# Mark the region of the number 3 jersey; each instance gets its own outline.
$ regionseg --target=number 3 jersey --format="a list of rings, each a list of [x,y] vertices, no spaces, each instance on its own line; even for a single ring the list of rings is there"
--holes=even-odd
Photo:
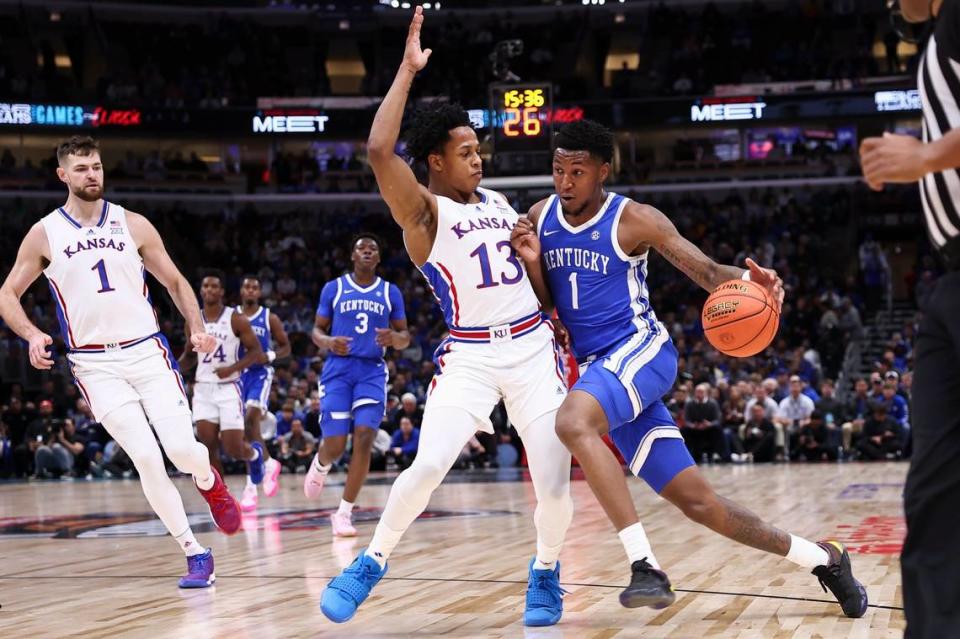
[[[501,195],[492,191],[477,188],[481,202],[462,204],[438,195],[438,228],[431,252],[426,262],[419,268],[429,282],[450,329],[500,326],[537,313],[540,307],[521,261],[511,248],[510,235],[520,217]]]
[[[406,319],[401,291],[394,285],[378,277],[370,286],[363,287],[356,283],[349,273],[326,283],[322,289],[316,315],[330,319],[331,325],[328,332],[331,336],[352,338],[349,345],[349,357],[382,360],[385,349],[376,343],[376,329],[389,329],[391,320]],[[328,358],[343,358],[330,351]]]
[[[41,219],[47,238],[51,259],[50,264],[44,269],[56,306],[63,339],[71,351],[103,350],[104,346],[118,345],[146,338],[159,332],[157,320],[147,288],[144,264],[127,224],[126,213],[123,207],[105,201],[98,221],[94,226],[83,226],[60,207]]]
[[[241,345],[239,337],[234,333],[232,325],[232,316],[236,312],[234,308],[225,306],[217,319],[212,321],[203,315],[206,333],[217,339],[217,348],[211,353],[198,353],[198,360],[195,379],[199,383],[227,383],[235,381],[240,377],[242,371],[237,371],[228,377],[222,378],[218,377],[216,373],[217,369],[233,365],[240,359],[239,353]]]

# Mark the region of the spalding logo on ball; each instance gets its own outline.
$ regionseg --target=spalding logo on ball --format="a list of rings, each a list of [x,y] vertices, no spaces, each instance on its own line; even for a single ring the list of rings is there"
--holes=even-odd
[[[712,346],[727,355],[735,357],[749,357],[762,351],[771,343],[777,332],[780,318],[774,302],[769,296],[765,288],[753,282],[745,280],[730,280],[719,285],[708,298],[702,310],[702,322],[707,339]]]

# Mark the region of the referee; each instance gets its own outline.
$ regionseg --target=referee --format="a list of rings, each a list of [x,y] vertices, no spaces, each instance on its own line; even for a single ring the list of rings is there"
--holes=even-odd
[[[879,191],[885,183],[919,183],[926,230],[948,272],[940,278],[930,299],[916,339],[913,391],[913,453],[905,489],[907,535],[901,558],[904,608],[907,620],[907,639],[960,637],[960,548],[956,545],[960,528],[960,174],[957,169],[960,165],[960,0],[900,0],[900,13],[909,22],[935,21],[918,70],[918,87],[922,102],[922,141],[908,136],[885,134],[880,138],[865,138],[860,149],[862,168],[869,187]]]

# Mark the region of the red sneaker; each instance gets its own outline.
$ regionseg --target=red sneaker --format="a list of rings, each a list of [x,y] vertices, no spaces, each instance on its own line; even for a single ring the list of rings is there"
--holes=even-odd
[[[214,484],[210,489],[205,491],[198,486],[198,490],[208,504],[211,515],[218,528],[227,535],[232,535],[240,529],[242,521],[241,509],[237,501],[229,492],[216,469],[211,467],[211,471],[214,476]]]

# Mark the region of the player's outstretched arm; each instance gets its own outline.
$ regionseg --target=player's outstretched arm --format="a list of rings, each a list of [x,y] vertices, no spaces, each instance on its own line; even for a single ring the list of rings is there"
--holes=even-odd
[[[28,352],[31,365],[42,370],[52,368],[53,362],[46,349],[52,344],[52,338],[41,331],[28,317],[20,301],[23,294],[40,275],[50,259],[48,243],[43,225],[38,222],[29,230],[20,247],[14,265],[0,289],[0,316],[15,333],[28,342]]]
[[[231,320],[231,327],[235,335],[239,337],[245,351],[244,356],[232,365],[216,369],[216,373],[219,379],[227,378],[236,372],[242,371],[257,363],[268,363],[259,341],[254,333],[249,321],[242,313],[233,313]]]
[[[529,210],[526,218],[521,218],[511,234],[511,243],[514,250],[524,261],[528,278],[541,305],[543,311],[549,313],[553,311],[554,305],[546,278],[542,259],[540,242],[537,233],[537,222],[547,199],[544,199],[533,205]]]
[[[291,345],[289,339],[282,322],[279,317],[271,313],[269,319],[269,325],[272,337],[276,344],[276,348],[274,352],[274,359],[282,359],[290,356],[291,352]]]
[[[216,338],[206,334],[197,299],[187,280],[180,272],[170,257],[156,228],[143,215],[127,211],[127,223],[131,233],[137,244],[146,269],[166,288],[185,321],[189,340],[196,352],[212,352],[216,347]]]
[[[718,264],[678,232],[675,226],[662,212],[651,206],[630,201],[623,215],[617,233],[621,248],[629,255],[641,254],[648,247],[653,248],[700,286],[710,292],[725,281],[742,278],[746,270],[734,266]],[[767,289],[773,299],[782,304],[784,294],[782,281],[774,270],[762,268],[748,257],[749,278]]]
[[[414,78],[417,72],[424,68],[432,50],[420,50],[420,29],[423,21],[422,8],[417,7],[408,32],[404,57],[393,83],[376,113],[368,139],[368,160],[374,173],[382,196],[396,222],[410,235],[430,231],[429,238],[431,243],[436,230],[436,198],[418,182],[413,172],[404,159],[395,153],[405,105]],[[429,249],[423,257],[429,254]]]

